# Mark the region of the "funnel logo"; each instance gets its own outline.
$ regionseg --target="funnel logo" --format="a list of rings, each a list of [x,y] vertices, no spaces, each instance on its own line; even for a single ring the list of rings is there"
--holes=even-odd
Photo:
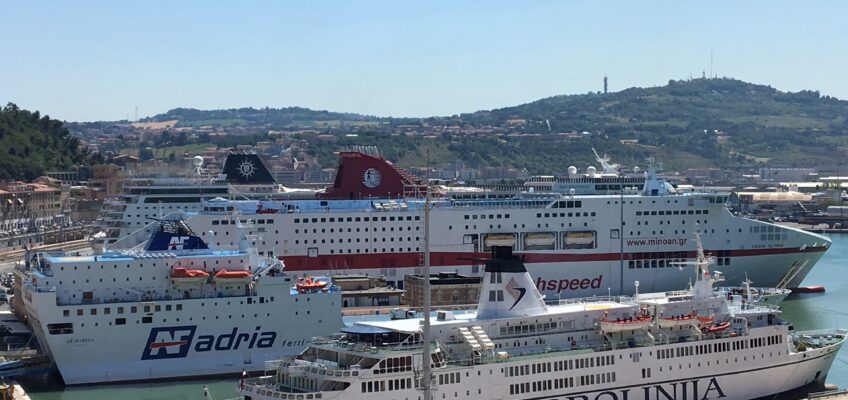
[[[256,169],[254,164],[248,160],[244,160],[238,167],[238,172],[246,179],[255,173]]]
[[[518,287],[516,282],[514,278],[511,278],[506,287],[508,293],[511,297],[515,299],[514,304],[510,307],[510,311],[519,303],[526,293],[527,289],[526,288]]]
[[[189,351],[196,330],[196,326],[180,326],[178,327],[171,327],[153,328],[151,332],[141,358],[143,360],[178,358],[186,357]]]

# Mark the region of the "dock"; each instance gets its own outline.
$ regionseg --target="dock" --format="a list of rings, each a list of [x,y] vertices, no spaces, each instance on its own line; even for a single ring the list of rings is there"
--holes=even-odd
[[[848,390],[844,389],[840,390],[835,390],[823,392],[815,393],[811,393],[806,400],[848,400]]]

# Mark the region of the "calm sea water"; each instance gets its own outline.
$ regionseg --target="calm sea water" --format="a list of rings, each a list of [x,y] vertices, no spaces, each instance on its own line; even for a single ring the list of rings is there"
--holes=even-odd
[[[848,327],[848,273],[845,263],[848,258],[848,234],[831,235],[833,245],[805,280],[804,285],[821,284],[826,287],[828,293],[820,294],[791,296],[782,303],[785,318],[793,322],[797,330],[818,329],[840,327]],[[235,398],[237,380],[193,381],[187,382],[84,387],[63,389],[46,379],[45,381],[27,383],[25,387],[33,400],[179,400],[204,399],[203,390],[204,385],[208,386],[210,397],[217,400]],[[848,388],[848,350],[842,349],[828,376],[828,382],[836,384],[841,388]]]

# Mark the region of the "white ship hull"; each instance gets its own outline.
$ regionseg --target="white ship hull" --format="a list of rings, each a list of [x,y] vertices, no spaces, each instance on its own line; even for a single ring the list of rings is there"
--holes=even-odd
[[[789,344],[785,343],[775,345],[732,351],[715,352],[662,359],[658,359],[656,351],[661,348],[680,355],[678,348],[693,348],[693,343],[680,344],[657,347],[583,353],[578,355],[566,356],[537,357],[527,361],[506,360],[492,364],[433,370],[436,377],[435,397],[473,399],[646,400],[669,399],[707,399],[750,400],[795,390],[817,382],[822,383],[842,343],[801,353],[789,353]],[[368,375],[353,381],[357,386],[366,380],[366,391],[354,386],[350,390],[321,392],[322,399],[417,399],[421,392],[414,388],[389,391],[367,391],[367,381],[393,380],[398,377],[412,377],[404,374],[384,374],[372,376]],[[270,390],[264,394],[258,386],[249,386],[242,393],[252,400],[296,399],[298,395]],[[593,367],[556,370],[560,361],[587,359],[592,359]],[[459,380],[445,384],[441,377],[445,372],[459,373]],[[526,367],[528,374],[509,374]],[[748,337],[743,339],[726,339],[729,343],[752,339]],[[604,365],[599,365],[600,358],[605,358]],[[612,364],[604,357],[613,357]]]
[[[25,300],[35,332],[42,347],[55,363],[67,385],[179,378],[236,373],[261,370],[266,361],[297,354],[305,348],[313,337],[332,333],[341,328],[339,296],[324,293],[289,295],[289,285],[280,285],[280,290],[260,292],[247,303],[247,297],[230,297],[140,302],[128,302],[57,306],[55,292],[27,291]],[[50,334],[48,324],[68,322],[73,321],[73,333]],[[116,318],[125,318],[125,325],[116,325]],[[144,307],[150,307],[151,312],[144,312]],[[124,314],[117,314],[120,306]],[[303,323],[307,317],[311,323]]]

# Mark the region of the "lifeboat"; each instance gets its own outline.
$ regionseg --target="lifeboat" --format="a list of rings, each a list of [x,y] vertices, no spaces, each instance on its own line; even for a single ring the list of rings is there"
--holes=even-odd
[[[300,279],[296,286],[299,293],[305,293],[310,292],[319,291],[325,288],[328,284],[328,282],[321,281],[308,276],[307,277]]]
[[[241,270],[220,270],[215,273],[214,278],[216,282],[223,283],[237,283],[235,284],[247,283],[251,281],[251,275],[249,271]]]
[[[170,278],[174,283],[187,284],[198,283],[202,283],[207,281],[209,274],[203,270],[189,269],[184,268],[180,267],[174,267],[171,271]]]
[[[525,245],[530,246],[553,246],[556,240],[555,235],[551,233],[528,233],[525,238]]]
[[[726,321],[719,324],[704,328],[703,329],[704,332],[709,333],[716,333],[721,332],[725,330],[730,327],[730,322]]]
[[[491,234],[485,236],[485,246],[488,247],[496,246],[503,247],[513,247],[515,244],[515,234]]]
[[[280,211],[278,208],[271,208],[265,207],[261,204],[257,204],[257,208],[256,213],[259,214],[274,214]]]
[[[591,245],[595,243],[595,234],[591,232],[565,232],[565,240],[567,244],[574,245]]]
[[[646,328],[651,324],[652,318],[649,316],[640,316],[635,318],[629,318],[613,320],[604,320],[600,321],[600,327],[602,332],[619,332],[642,329]]]
[[[658,326],[662,328],[666,328],[686,326],[696,325],[700,326],[703,322],[702,318],[696,314],[688,314],[684,315],[668,317],[662,317],[657,319]],[[712,321],[712,317],[706,317],[707,321]]]

